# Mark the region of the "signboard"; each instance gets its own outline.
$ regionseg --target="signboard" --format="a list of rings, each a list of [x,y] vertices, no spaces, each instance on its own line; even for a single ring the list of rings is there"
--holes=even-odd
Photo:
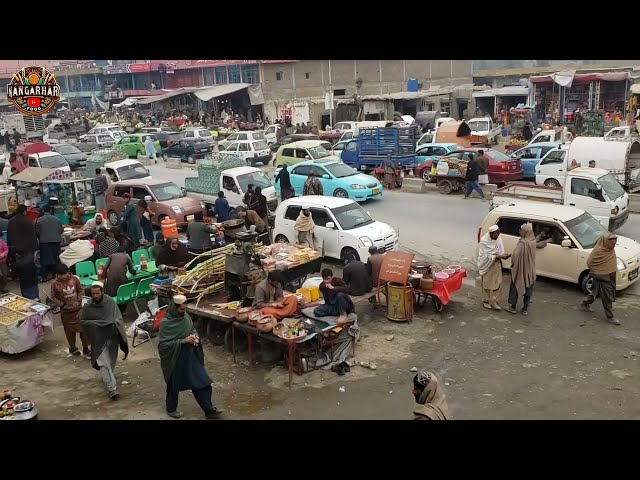
[[[121,65],[111,66],[107,66],[103,67],[103,74],[114,74],[137,73],[143,73],[151,71],[151,63],[136,63],[134,64]]]
[[[49,72],[45,67],[35,66],[30,66],[21,69],[13,75],[12,79],[6,87],[6,92],[8,101],[13,104],[20,113],[33,116],[39,116],[50,111],[53,107],[60,99],[60,87],[53,73]]]
[[[388,282],[398,283],[404,285],[407,283],[408,277],[411,270],[412,262],[414,254],[396,251],[389,251],[384,254],[384,256],[379,275],[379,285]]]

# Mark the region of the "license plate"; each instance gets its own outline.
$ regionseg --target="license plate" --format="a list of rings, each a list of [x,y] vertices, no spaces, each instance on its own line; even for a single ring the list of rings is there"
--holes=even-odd
[[[380,192],[378,188],[374,188],[372,191],[372,194],[375,195],[379,194]]]
[[[203,148],[205,149],[200,149],[200,152],[205,152],[209,149]]]
[[[630,281],[633,280],[638,277],[639,269],[637,268],[635,269],[629,273],[629,277],[628,277]]]

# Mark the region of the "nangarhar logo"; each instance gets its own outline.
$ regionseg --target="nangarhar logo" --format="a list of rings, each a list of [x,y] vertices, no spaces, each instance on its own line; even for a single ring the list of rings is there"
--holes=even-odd
[[[13,75],[11,82],[7,86],[7,98],[21,113],[34,116],[41,115],[50,111],[53,107],[60,99],[60,88],[53,74],[43,67],[32,66],[30,67],[25,67]]]

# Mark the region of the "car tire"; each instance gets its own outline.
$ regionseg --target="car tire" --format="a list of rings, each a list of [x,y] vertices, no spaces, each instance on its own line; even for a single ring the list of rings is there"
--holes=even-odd
[[[333,196],[336,197],[340,198],[344,198],[348,199],[349,197],[349,196],[345,189],[339,188],[334,191]]]
[[[115,211],[111,210],[109,210],[107,215],[109,223],[110,223],[111,227],[115,227],[118,226],[119,221],[119,217]]]
[[[280,234],[276,236],[275,241],[277,243],[289,243],[289,241],[285,235]]]
[[[422,173],[422,179],[427,183],[432,183],[436,180],[430,175],[430,169],[426,168],[425,168]]]
[[[195,163],[195,158],[191,155],[187,157],[187,160],[189,164],[195,164],[196,162]]]
[[[544,182],[544,186],[558,188],[561,186],[559,182],[557,180],[553,179],[549,179]]]
[[[580,283],[581,288],[582,290],[585,295],[589,295],[591,293],[592,289],[593,279],[588,271],[582,276]]]
[[[345,264],[347,259],[351,260],[355,260],[359,261],[360,259],[359,255],[355,249],[348,247],[346,247],[342,250],[341,255],[341,261]]]

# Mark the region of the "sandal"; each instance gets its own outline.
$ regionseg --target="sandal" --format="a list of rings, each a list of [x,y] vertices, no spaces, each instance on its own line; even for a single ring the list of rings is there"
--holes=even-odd
[[[376,364],[368,361],[364,362],[360,362],[360,365],[365,368],[371,369],[372,370],[376,370],[377,368]]]
[[[487,302],[483,302],[482,305],[487,309],[492,309],[491,305]]]
[[[347,362],[345,361],[340,364],[344,370],[346,372],[350,372],[350,368],[351,369]]]

